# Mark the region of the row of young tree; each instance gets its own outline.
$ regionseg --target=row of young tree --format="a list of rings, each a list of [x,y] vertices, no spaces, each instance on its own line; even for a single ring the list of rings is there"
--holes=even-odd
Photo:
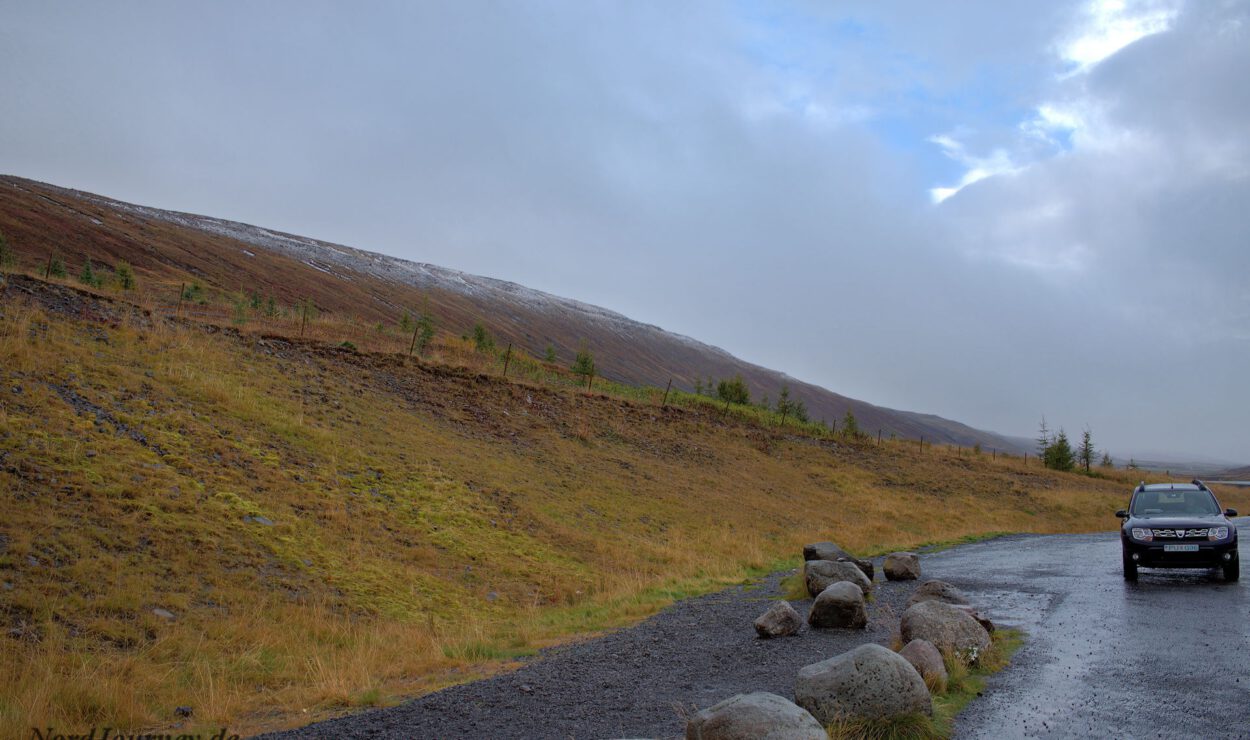
[[[783,418],[793,418],[802,422],[810,422],[809,414],[805,403],[800,399],[792,397],[787,385],[781,386],[775,406],[766,394],[753,404],[749,388],[740,374],[730,379],[718,381],[710,377],[705,380],[696,377],[694,384],[694,394],[738,405],[749,406],[753,405],[763,410],[775,412]]]
[[[1039,428],[1039,435],[1036,440],[1038,455],[1045,467],[1056,470],[1069,471],[1079,468],[1090,474],[1097,458],[1097,465],[1104,468],[1114,468],[1114,463],[1108,451],[1098,452],[1092,440],[1092,433],[1088,426],[1083,429],[1079,443],[1074,447],[1062,427],[1056,432],[1050,429],[1043,416]],[[1128,466],[1131,469],[1137,468],[1135,462],[1131,461]]]
[[[596,376],[597,368],[593,355],[584,344],[576,353],[574,360],[569,367],[572,373],[588,381]],[[498,349],[495,339],[481,322],[477,322],[472,329],[471,337],[476,351],[485,354],[498,354]],[[549,364],[554,364],[559,361],[554,346],[548,345],[545,350],[543,361]],[[429,323],[422,328],[423,346],[432,336],[433,324]],[[429,337],[425,336],[426,327],[430,330]]]
[[[811,423],[809,412],[803,400],[792,396],[788,385],[783,384],[779,390],[777,400],[774,404],[766,393],[754,403],[748,386],[739,374],[730,379],[717,381],[713,378],[695,380],[695,393],[729,403],[745,406],[752,406],[778,415],[783,423],[790,418],[803,423]],[[821,420],[815,422],[834,432],[840,432],[845,436],[858,438],[864,435],[853,412],[848,408],[840,423],[836,419],[831,423]]]
[[[137,289],[137,279],[133,269],[126,261],[119,261],[112,269],[111,282],[117,288],[124,291]],[[104,287],[107,276],[97,269],[89,257],[82,266],[77,276],[79,282],[90,287],[99,288]],[[16,253],[4,235],[0,232],[0,274],[14,271],[17,267]],[[52,254],[43,269],[44,278],[68,279],[69,275],[66,265],[59,255]]]

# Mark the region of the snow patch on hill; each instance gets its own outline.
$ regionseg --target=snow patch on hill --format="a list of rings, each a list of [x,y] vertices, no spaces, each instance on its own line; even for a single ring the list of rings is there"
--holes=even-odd
[[[626,338],[656,333],[700,351],[717,353],[727,358],[733,357],[725,350],[655,326],[636,321],[614,311],[572,299],[557,296],[508,281],[475,275],[426,263],[422,263],[285,233],[243,223],[125,203],[86,193],[76,192],[78,196],[109,207],[230,238],[246,244],[288,255],[315,269],[342,279],[351,280],[350,271],[423,288],[434,288],[453,291],[469,297],[528,307],[543,312],[572,312],[597,323]]]

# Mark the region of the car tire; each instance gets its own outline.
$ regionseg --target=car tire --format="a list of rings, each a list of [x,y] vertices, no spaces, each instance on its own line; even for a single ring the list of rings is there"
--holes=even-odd
[[[1136,581],[1138,578],[1138,565],[1130,559],[1127,553],[1122,553],[1123,571],[1123,576],[1125,581]]]
[[[1230,562],[1222,566],[1225,581],[1239,581],[1240,572],[1239,557],[1235,557]]]

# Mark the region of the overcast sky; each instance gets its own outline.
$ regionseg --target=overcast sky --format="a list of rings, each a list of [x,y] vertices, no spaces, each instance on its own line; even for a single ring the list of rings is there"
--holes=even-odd
[[[1072,435],[1088,424],[1099,444],[1118,456],[1163,451],[1250,460],[1250,0],[878,2],[316,2],[0,2],[0,171],[146,204],[234,219],[513,281],[600,305],[725,348],[746,359],[873,403],[943,415],[986,429],[1032,436],[1041,417]]]

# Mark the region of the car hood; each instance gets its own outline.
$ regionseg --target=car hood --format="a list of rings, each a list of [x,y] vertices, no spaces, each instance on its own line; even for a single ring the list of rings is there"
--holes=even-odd
[[[1167,517],[1164,516],[1146,517],[1135,516],[1126,520],[1125,527],[1147,527],[1156,529],[1197,528],[1207,528],[1215,526],[1235,526],[1232,522],[1222,515],[1203,516]]]

